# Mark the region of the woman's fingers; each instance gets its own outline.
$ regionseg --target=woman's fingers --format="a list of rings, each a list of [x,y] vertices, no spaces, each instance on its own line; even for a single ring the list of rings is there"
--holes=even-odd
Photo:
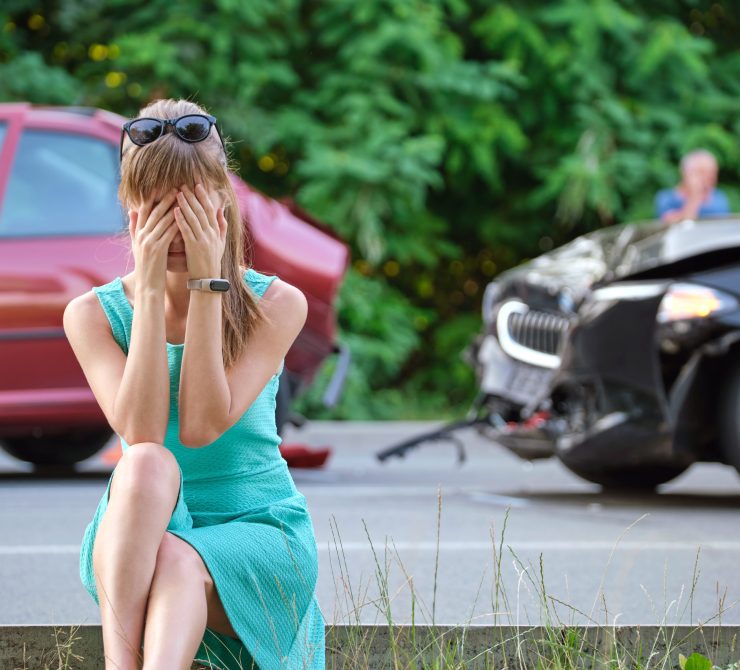
[[[161,241],[166,242],[167,248],[179,229],[178,225],[174,219],[174,215],[173,214],[172,221],[166,228],[165,232],[162,236]]]
[[[136,228],[138,217],[138,210],[129,210],[129,231],[132,237],[134,237],[136,232]]]
[[[193,242],[197,241],[196,235],[193,231],[192,225],[185,215],[182,208],[177,205],[174,209],[175,220],[181,231],[183,236],[183,239],[189,242]]]
[[[174,222],[175,221],[174,212],[170,210],[165,213],[165,214],[159,221],[157,227],[152,232],[152,237],[157,240],[163,238],[172,227],[177,228]]]
[[[166,194],[156,206],[152,207],[153,202],[148,202],[147,204],[150,208],[146,219],[144,225],[141,230],[142,233],[151,231],[156,225],[173,203],[175,199],[176,191],[173,189],[170,193]]]
[[[181,211],[190,227],[195,238],[200,239],[203,235],[208,223],[204,225],[195,209],[195,205],[197,201],[187,187],[183,186],[178,196],[178,201]]]
[[[201,209],[203,213],[203,220],[205,220],[206,225],[218,227],[217,224],[217,213],[205,187],[199,182],[195,187],[194,195],[197,201],[198,205]]]
[[[152,208],[153,204],[151,200],[144,202],[139,210],[139,214],[141,222],[145,223],[147,219]]]
[[[217,219],[219,226],[220,237],[223,239],[226,235],[228,227],[228,223],[225,217],[224,208],[219,206],[218,212]]]

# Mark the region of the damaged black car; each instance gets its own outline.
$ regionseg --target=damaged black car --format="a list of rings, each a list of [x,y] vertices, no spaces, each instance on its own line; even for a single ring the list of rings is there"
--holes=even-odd
[[[475,368],[480,389],[474,425],[479,432],[525,459],[556,457],[581,478],[612,488],[649,489],[675,478],[695,462],[717,462],[734,466],[740,473],[740,215],[669,224],[657,221],[624,224],[595,231],[504,273],[487,286],[483,302],[484,328],[466,353]]]

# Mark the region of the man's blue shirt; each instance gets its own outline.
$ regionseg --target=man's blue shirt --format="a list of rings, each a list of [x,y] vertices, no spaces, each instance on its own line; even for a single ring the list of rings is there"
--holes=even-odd
[[[675,209],[679,209],[683,207],[685,203],[685,198],[674,188],[660,190],[655,197],[655,209],[657,218],[661,218],[665,212]],[[698,217],[730,213],[730,208],[728,200],[723,191],[715,188],[708,200],[702,203],[698,213]]]

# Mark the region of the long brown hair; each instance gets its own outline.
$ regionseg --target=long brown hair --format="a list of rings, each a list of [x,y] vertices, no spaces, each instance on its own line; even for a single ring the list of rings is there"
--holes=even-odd
[[[226,242],[221,264],[221,276],[230,281],[231,289],[222,295],[222,334],[224,367],[229,368],[239,358],[258,322],[267,318],[254,294],[244,280],[244,273],[248,267],[245,251],[243,224],[236,196],[228,174],[230,166],[228,156],[219,139],[215,128],[211,128],[209,136],[201,142],[191,143],[183,141],[173,133],[165,133],[155,141],[143,146],[134,145],[126,134],[124,141],[118,197],[126,210],[131,203],[147,201],[158,189],[162,194],[185,183],[191,188],[202,179],[225,198],[224,215],[228,225]],[[189,114],[208,114],[204,108],[189,100],[160,99],[152,102],[139,111],[138,116],[170,119]]]

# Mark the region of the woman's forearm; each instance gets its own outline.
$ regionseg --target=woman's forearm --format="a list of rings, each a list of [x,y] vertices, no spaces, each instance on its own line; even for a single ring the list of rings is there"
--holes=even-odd
[[[138,442],[149,441],[163,443],[169,418],[170,394],[169,371],[167,358],[166,335],[164,312],[164,290],[147,288],[136,289],[135,306],[130,345],[126,364],[115,403],[114,414],[117,419],[117,425],[122,426],[122,436],[129,445]]]
[[[190,297],[180,381],[179,397],[180,438],[185,446],[198,447],[207,445],[216,438],[223,419],[228,416],[230,408],[230,392],[224,368],[222,345],[222,294],[193,290]]]

